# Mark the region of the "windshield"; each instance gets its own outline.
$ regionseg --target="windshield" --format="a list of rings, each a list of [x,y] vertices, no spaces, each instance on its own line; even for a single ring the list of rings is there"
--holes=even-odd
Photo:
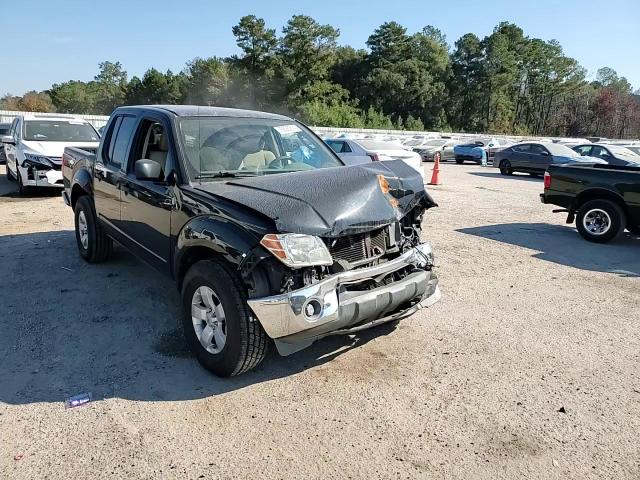
[[[281,120],[254,118],[213,117],[184,118],[179,121],[180,139],[186,154],[189,172],[193,178],[202,180],[223,177],[264,175],[342,166],[340,162],[327,146],[302,125],[290,120]]]
[[[76,121],[46,120],[27,120],[24,124],[24,140],[29,141],[60,142],[95,142],[99,141],[99,136],[93,127],[88,123]]]
[[[423,144],[424,142],[423,140],[419,139],[414,139],[406,142],[405,145],[410,146],[419,146]]]
[[[551,154],[555,156],[574,157],[579,156],[579,154],[570,148],[564,145],[558,144],[554,144],[550,143],[548,144],[544,144],[544,146]]]
[[[428,146],[442,146],[446,144],[448,142],[445,140],[432,140],[428,141],[423,145]]]

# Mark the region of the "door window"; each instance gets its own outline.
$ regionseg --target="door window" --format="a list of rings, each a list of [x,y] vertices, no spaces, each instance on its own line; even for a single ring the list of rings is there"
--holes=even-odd
[[[524,145],[515,145],[513,148],[514,151],[518,153],[529,153],[531,145],[527,144],[522,144]]]
[[[135,168],[135,161],[142,159],[153,160],[161,165],[162,171],[161,176],[158,180],[163,180],[166,172],[169,155],[169,141],[167,133],[163,125],[157,121],[146,119],[141,122],[137,132],[135,145],[132,154],[131,161],[127,169],[129,173],[133,172]]]
[[[581,155],[582,156],[590,156],[590,154],[592,147],[589,145],[585,145],[578,147],[575,149],[577,153]]]
[[[130,141],[135,129],[136,122],[136,118],[132,116],[119,116],[114,120],[109,139],[109,148],[107,152],[103,152],[103,161],[119,168],[126,163],[128,155]]]
[[[612,159],[613,157],[609,152],[608,150],[602,147],[598,146],[593,146],[592,149],[592,156],[608,161]]]
[[[18,135],[17,134],[18,130],[17,126],[18,124],[18,120],[17,118],[13,120],[10,131],[10,135],[16,139],[18,139]]]
[[[538,155],[544,155],[548,154],[547,150],[543,147],[539,145],[537,145],[533,144],[535,145],[531,145],[531,153]]]

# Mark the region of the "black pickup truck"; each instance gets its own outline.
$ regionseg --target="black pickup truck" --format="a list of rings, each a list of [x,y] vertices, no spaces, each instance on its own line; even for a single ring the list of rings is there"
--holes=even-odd
[[[616,237],[625,229],[634,234],[640,234],[640,167],[604,165],[572,165],[551,165],[545,173],[544,182],[544,191],[541,195],[541,201],[546,204],[552,204],[562,207],[558,212],[568,212],[567,223],[576,222],[577,231],[587,240],[599,243],[605,243]]]
[[[330,334],[350,334],[379,324],[400,319],[436,302],[440,296],[431,247],[421,241],[421,223],[427,209],[438,206],[425,190],[421,176],[400,160],[347,167],[321,140],[301,123],[283,116],[242,110],[184,106],[119,107],[111,116],[96,153],[70,148],[65,150],[62,163],[65,202],[74,209],[77,244],[81,256],[90,263],[107,260],[114,239],[143,260],[175,279],[182,296],[184,336],[201,364],[219,376],[231,376],[247,371],[262,362],[271,338],[282,355],[293,353]]]

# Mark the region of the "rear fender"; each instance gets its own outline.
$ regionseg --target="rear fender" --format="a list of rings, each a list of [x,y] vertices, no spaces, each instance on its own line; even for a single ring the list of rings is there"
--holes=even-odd
[[[71,184],[72,185],[71,192],[71,205],[73,209],[77,200],[81,194],[92,196],[93,192],[92,184],[93,180],[91,173],[87,169],[83,168],[74,172]]]

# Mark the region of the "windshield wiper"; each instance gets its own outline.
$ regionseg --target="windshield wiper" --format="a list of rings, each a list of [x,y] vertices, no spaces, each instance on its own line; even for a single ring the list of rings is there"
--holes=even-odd
[[[220,171],[214,172],[204,173],[196,176],[195,179],[218,178],[237,178],[245,176],[253,176],[253,174],[246,172],[237,172]]]

